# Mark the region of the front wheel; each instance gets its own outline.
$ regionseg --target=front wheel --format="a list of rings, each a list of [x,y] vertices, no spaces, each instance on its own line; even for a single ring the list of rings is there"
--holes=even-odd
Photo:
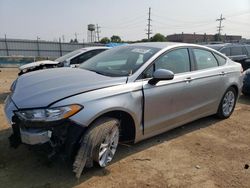
[[[236,103],[237,98],[236,96],[236,92],[234,88],[230,87],[225,93],[221,101],[218,109],[217,116],[222,119],[225,119],[230,117],[234,110]]]
[[[76,174],[76,177],[79,178],[85,166],[91,167],[94,160],[101,167],[106,167],[112,160],[116,151],[118,145],[119,139],[119,131],[120,123],[117,119],[113,118],[100,118],[92,124],[90,129],[84,134],[81,145],[76,156],[73,166],[73,170]]]

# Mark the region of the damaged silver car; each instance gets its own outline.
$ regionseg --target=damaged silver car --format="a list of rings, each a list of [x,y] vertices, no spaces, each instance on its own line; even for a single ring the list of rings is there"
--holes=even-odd
[[[16,147],[22,143],[30,145],[36,145],[49,144],[53,155],[62,155],[72,162],[74,172],[79,178],[84,167],[91,167],[95,161],[101,167],[107,166],[113,159],[119,142],[135,143],[166,131],[203,117],[215,114],[220,118],[228,118],[232,114],[241,89],[242,83],[241,65],[234,62],[222,54],[209,48],[197,45],[174,43],[138,43],[108,50],[92,58],[80,65],[80,69],[62,68],[51,70],[41,70],[22,75],[11,85],[11,93],[6,100],[5,113],[13,129],[13,133],[9,138],[11,146]]]

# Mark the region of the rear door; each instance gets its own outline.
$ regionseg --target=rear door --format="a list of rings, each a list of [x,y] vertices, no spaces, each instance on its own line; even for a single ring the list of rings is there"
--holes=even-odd
[[[190,76],[190,81],[189,86],[190,90],[187,90],[186,94],[189,99],[187,102],[190,109],[189,114],[192,117],[196,118],[203,117],[217,112],[218,105],[225,90],[225,82],[226,78],[225,77],[226,73],[224,70],[223,66],[220,66],[219,62],[211,51],[201,48],[192,48],[192,56],[195,63],[195,69]]]

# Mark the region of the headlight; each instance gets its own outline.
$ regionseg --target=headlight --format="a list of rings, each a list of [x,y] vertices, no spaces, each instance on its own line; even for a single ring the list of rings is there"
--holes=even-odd
[[[37,109],[29,110],[17,111],[16,113],[18,117],[24,120],[28,121],[47,122],[56,121],[64,119],[69,117],[75,114],[80,111],[83,107],[80,105],[74,104],[72,105],[59,107],[43,109]]]
[[[16,86],[17,80],[17,78],[12,84],[10,88],[10,91],[13,92],[14,92]]]

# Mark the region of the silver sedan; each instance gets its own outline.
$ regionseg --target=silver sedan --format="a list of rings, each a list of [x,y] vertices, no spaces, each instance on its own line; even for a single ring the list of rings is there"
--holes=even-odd
[[[95,161],[102,167],[107,166],[113,158],[119,142],[137,142],[203,117],[215,114],[222,119],[229,118],[233,111],[242,86],[242,69],[240,64],[234,62],[222,54],[209,48],[197,45],[174,43],[139,43],[115,48],[104,52],[90,59],[81,65],[79,69],[61,68],[50,70],[44,70],[28,73],[21,76],[12,84],[10,96],[7,98],[5,108],[6,115],[13,129],[13,133],[10,138],[11,146],[16,147],[22,143],[33,145],[49,144],[53,152],[49,156],[60,154],[72,161],[73,169],[77,177],[81,175],[83,168],[92,166]]]

